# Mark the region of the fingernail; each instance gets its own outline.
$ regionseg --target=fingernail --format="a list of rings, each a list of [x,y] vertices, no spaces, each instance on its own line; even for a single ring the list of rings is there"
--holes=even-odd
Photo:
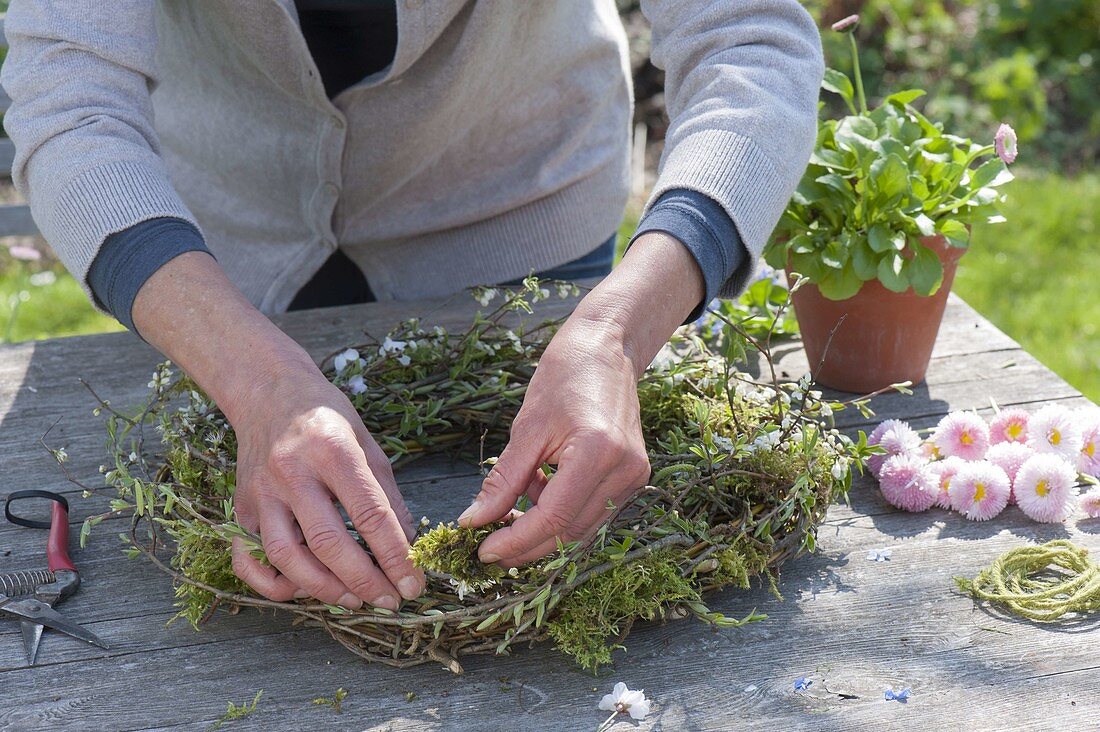
[[[397,598],[389,594],[383,595],[371,601],[371,605],[376,607],[394,611],[396,611],[399,605]]]
[[[415,577],[407,576],[398,581],[397,586],[401,594],[405,599],[412,600],[418,597],[422,594],[422,585]]]
[[[295,599],[303,599],[308,598],[312,595],[308,592],[304,590],[300,589],[294,592],[293,597]]]
[[[458,523],[462,524],[472,519],[475,514],[479,511],[481,503],[479,499],[475,499],[472,503],[458,518]]]
[[[489,564],[498,562],[501,558],[500,556],[494,553],[489,552],[480,555],[480,558],[483,563]]]
[[[360,608],[363,604],[361,599],[350,593],[344,593],[338,601],[337,604],[343,607],[354,610]]]

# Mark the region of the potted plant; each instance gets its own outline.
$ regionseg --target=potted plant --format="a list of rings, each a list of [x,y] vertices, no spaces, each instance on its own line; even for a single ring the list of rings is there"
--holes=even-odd
[[[994,205],[1004,198],[996,189],[1014,178],[1006,166],[1016,158],[1016,137],[1010,126],[1002,124],[990,146],[947,133],[911,105],[924,91],[908,90],[891,94],[873,111],[867,107],[854,34],[859,16],[850,16],[832,27],[849,35],[854,77],[828,68],[822,88],[842,97],[851,114],[823,122],[806,172],[764,253],[769,264],[806,278],[793,289],[792,300],[811,367],[818,382],[840,390],[867,393],[901,382],[917,383],[924,378],[957,264],[969,244],[970,224],[976,221],[1003,222]]]

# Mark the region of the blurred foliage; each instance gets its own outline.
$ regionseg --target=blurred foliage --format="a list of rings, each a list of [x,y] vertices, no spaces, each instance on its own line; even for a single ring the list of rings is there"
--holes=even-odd
[[[1100,8],[1100,0],[804,0],[804,4],[820,22],[828,65],[851,72],[844,36],[827,30],[830,24],[854,12],[863,19],[857,33],[869,95],[914,87],[928,89],[922,110],[951,132],[979,140],[990,140],[1000,121],[1009,122],[1017,130],[1030,162],[1074,172],[1100,163]]]

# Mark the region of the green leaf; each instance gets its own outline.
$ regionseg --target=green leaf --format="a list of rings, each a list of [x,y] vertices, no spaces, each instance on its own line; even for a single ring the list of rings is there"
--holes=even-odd
[[[854,245],[851,257],[852,264],[855,272],[861,281],[868,281],[877,277],[878,257],[873,253],[868,241],[860,240]]]
[[[945,237],[950,245],[959,248],[964,248],[968,247],[969,241],[969,232],[964,223],[951,219],[946,219],[938,223],[937,231]]]
[[[1003,173],[1008,173],[1009,177],[1004,182],[1011,180],[1013,176],[1009,173],[1003,161],[997,158],[988,161],[970,174],[970,190],[977,190],[989,186]]]
[[[848,260],[849,254],[846,247],[839,241],[834,239],[827,244],[821,255],[821,259],[825,266],[835,269],[839,269],[843,267]]]
[[[880,199],[885,203],[893,202],[909,191],[908,164],[894,152],[873,162],[870,169],[871,176],[870,180],[879,193]]]
[[[943,280],[943,269],[942,264],[936,254],[930,248],[916,243],[914,247],[914,257],[908,262],[909,278],[916,293],[923,296],[927,296],[935,293],[941,285]]]
[[[885,255],[880,261],[878,268],[878,280],[888,289],[895,292],[903,292],[910,286],[906,275],[907,261],[897,252]]]
[[[822,85],[825,90],[838,94],[842,97],[852,114],[857,113],[854,101],[855,93],[852,81],[846,74],[837,70],[830,68],[826,68]]]
[[[828,270],[827,274],[818,282],[816,283],[822,295],[831,300],[845,300],[855,295],[862,286],[862,282],[856,273],[853,267],[845,267],[841,269]]]
[[[913,218],[918,229],[922,236],[933,236],[935,233],[935,223],[926,214],[922,213]]]
[[[893,104],[904,107],[927,93],[923,90],[915,89],[910,89],[894,93],[887,97],[884,101],[888,104]]]

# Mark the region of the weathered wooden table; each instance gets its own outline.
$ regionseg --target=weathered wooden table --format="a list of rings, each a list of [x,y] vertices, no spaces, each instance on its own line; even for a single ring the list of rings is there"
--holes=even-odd
[[[617,679],[647,690],[655,705],[645,722],[619,721],[615,729],[675,730],[1100,729],[1100,706],[1093,681],[1100,666],[1100,634],[1091,626],[1038,626],[990,615],[953,591],[952,575],[974,573],[1003,551],[1030,542],[1066,536],[1100,553],[1100,522],[1084,520],[1051,526],[1033,523],[1012,507],[989,523],[974,523],[942,510],[913,515],[892,510],[866,478],[853,487],[850,507],[834,506],[821,530],[818,552],[784,567],[780,602],[761,589],[720,594],[711,600],[715,609],[735,617],[758,607],[769,620],[719,633],[693,620],[637,626],[613,668],[597,679],[547,646],[520,649],[513,657],[465,657],[462,677],[432,665],[404,671],[364,664],[318,629],[292,627],[288,617],[245,611],[233,616],[221,612],[198,634],[184,622],[165,627],[173,612],[169,578],[145,561],[125,559],[110,521],[96,528],[86,548],[73,553],[86,584],[60,609],[113,644],[107,652],[47,631],[36,667],[27,667],[16,622],[0,619],[0,730],[204,729],[225,712],[227,701],[245,702],[264,690],[255,714],[226,724],[224,729],[553,730],[594,729],[605,717],[595,706]],[[69,494],[74,524],[105,507],[109,492],[82,500],[37,440],[60,417],[49,441],[67,448],[75,477],[96,481],[106,436],[77,377],[84,377],[117,406],[140,400],[158,355],[126,333],[23,344],[0,348],[0,493],[36,486]],[[950,409],[1016,405],[1085,404],[1079,394],[957,298],[951,300],[927,384],[908,397],[891,393],[874,400],[879,419],[898,416],[926,428]],[[468,323],[473,306],[390,303],[293,314],[279,319],[288,332],[319,357],[365,331],[378,335],[410,312],[444,324]],[[397,475],[414,514],[445,520],[456,516],[480,483],[472,467],[438,460],[414,465]],[[0,525],[0,571],[41,565],[45,533]],[[782,368],[796,377],[807,367],[797,343],[779,346]],[[310,702],[347,688],[343,714]],[[913,688],[909,704],[884,701],[886,686]],[[868,561],[868,549],[893,548],[888,562]],[[792,682],[803,675],[815,682],[797,694]],[[858,427],[858,414],[844,414],[843,427]]]

